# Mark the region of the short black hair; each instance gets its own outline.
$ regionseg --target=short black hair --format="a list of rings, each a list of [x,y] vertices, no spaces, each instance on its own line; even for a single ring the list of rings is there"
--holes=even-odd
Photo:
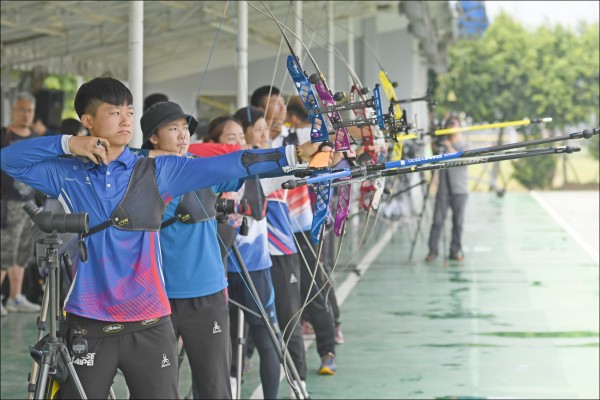
[[[150,107],[154,104],[160,102],[169,101],[169,99],[167,95],[160,93],[153,93],[155,94],[148,95],[144,100],[143,106],[143,110],[144,112]]]
[[[79,120],[72,118],[69,118],[62,120],[59,130],[61,134],[77,136],[79,132],[83,129],[83,124]]]
[[[310,122],[309,116],[304,104],[299,96],[293,96],[290,100],[287,106],[287,111],[288,115],[294,115],[298,117],[303,122]]]
[[[75,110],[80,119],[86,113],[94,115],[98,107],[103,103],[107,103],[114,106],[129,105],[133,105],[133,97],[131,92],[123,83],[116,79],[108,77],[97,77],[83,84],[78,90],[75,97],[74,104]]]
[[[247,128],[253,126],[257,120],[264,117],[264,111],[258,107],[250,106],[239,108],[233,116],[236,119],[241,123],[245,133]]]
[[[251,95],[250,104],[255,107],[262,108],[264,109],[264,102],[265,98],[275,95],[279,95],[280,91],[276,86],[265,85],[256,89]]]

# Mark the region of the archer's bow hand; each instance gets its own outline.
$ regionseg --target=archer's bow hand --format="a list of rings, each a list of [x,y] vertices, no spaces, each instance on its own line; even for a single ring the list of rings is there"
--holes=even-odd
[[[328,153],[328,162],[325,166],[329,165],[333,159],[333,144],[329,142],[317,142],[313,143],[309,141],[302,144],[298,146],[298,151],[302,162],[307,162],[320,153]]]

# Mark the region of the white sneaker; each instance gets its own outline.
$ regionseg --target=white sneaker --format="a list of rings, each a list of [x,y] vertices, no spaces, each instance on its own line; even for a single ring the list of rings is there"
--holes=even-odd
[[[8,313],[4,306],[2,302],[2,300],[0,300],[0,315],[1,317],[5,317],[7,314]]]
[[[6,303],[6,309],[10,312],[39,312],[41,308],[39,305],[31,303],[27,300],[23,294],[19,294],[16,298],[9,298]]]
[[[306,383],[305,381],[301,381],[301,385],[302,391],[298,386],[297,381],[294,381],[294,385],[298,388],[300,397],[299,398],[300,400],[304,399],[303,395],[303,391],[307,393],[306,386],[307,388]],[[290,386],[290,399],[296,399],[296,396],[293,389]]]
[[[236,394],[237,396],[237,379],[234,377],[230,377],[230,383],[231,389],[232,399],[237,399]]]

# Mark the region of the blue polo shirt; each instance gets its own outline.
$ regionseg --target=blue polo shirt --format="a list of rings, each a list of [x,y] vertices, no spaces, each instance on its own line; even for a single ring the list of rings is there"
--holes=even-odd
[[[165,287],[159,233],[147,231],[129,231],[111,227],[85,238],[89,254],[87,262],[79,261],[76,266],[74,279],[64,307],[64,311],[80,316],[103,321],[130,322],[162,317],[171,313]],[[62,135],[29,139],[4,148],[0,151],[0,166],[5,173],[63,202],[67,209],[72,213],[88,212],[90,228],[107,220],[124,196],[135,164],[142,157],[132,154],[127,147],[119,157],[107,166],[84,161],[77,157],[64,158],[59,156],[64,154],[61,144]],[[278,148],[283,157],[278,161],[256,163],[246,168],[242,162],[242,153],[261,153],[269,150],[246,150],[209,158],[188,158],[173,156],[156,157],[156,179],[160,196],[165,203],[187,192],[252,175],[275,170],[288,165],[284,148]]]

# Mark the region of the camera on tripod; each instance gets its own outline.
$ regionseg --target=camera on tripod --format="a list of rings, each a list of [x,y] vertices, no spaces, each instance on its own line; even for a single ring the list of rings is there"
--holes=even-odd
[[[81,397],[86,398],[85,392],[74,368],[73,363],[64,339],[58,335],[58,324],[61,320],[60,297],[60,287],[62,283],[60,271],[59,246],[63,244],[62,233],[79,234],[80,258],[87,261],[87,252],[82,234],[88,232],[89,219],[87,213],[68,214],[64,212],[43,211],[33,201],[29,201],[22,207],[31,218],[38,229],[46,234],[36,242],[37,263],[40,269],[44,268],[47,274],[41,313],[38,319],[38,336],[36,345],[30,347],[30,354],[34,360],[29,378],[28,391],[28,399],[52,398],[53,382],[65,383],[68,377],[72,379]],[[71,265],[68,253],[64,252],[62,257],[67,269]],[[49,322],[49,332],[46,336],[42,335],[46,329],[46,322]],[[79,355],[75,347],[73,347],[74,355]]]
[[[89,219],[87,213],[77,213],[73,214],[61,213],[55,213],[51,211],[44,211],[40,208],[32,201],[30,199],[23,207],[23,208],[35,223],[43,232],[50,233],[56,232],[59,233],[85,233],[88,231]]]

